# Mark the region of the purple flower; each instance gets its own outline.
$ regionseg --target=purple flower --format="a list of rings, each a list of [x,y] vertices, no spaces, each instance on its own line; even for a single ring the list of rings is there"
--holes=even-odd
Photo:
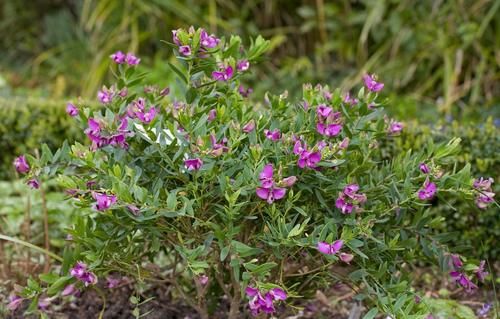
[[[249,88],[246,89],[242,86],[244,85],[240,85],[238,89],[239,94],[243,97],[248,97],[253,91],[253,89],[249,87]]]
[[[104,211],[108,209],[112,206],[117,203],[117,197],[114,195],[108,195],[104,193],[92,192],[92,196],[96,201],[97,202],[93,204],[93,208],[97,210],[98,211]]]
[[[133,54],[131,53],[127,53],[125,60],[125,61],[128,65],[133,66],[138,65],[140,63],[140,59]]]
[[[344,262],[348,264],[353,260],[354,256],[354,255],[346,253],[340,253],[339,258]]]
[[[38,301],[38,308],[43,311],[47,310],[50,305],[51,301],[51,299],[49,298],[43,298]]]
[[[390,121],[388,132],[392,135],[400,133],[403,129],[404,128],[404,124],[402,122],[398,122],[393,120]]]
[[[111,55],[110,56],[110,57],[114,62],[118,64],[122,64],[124,63],[126,59],[126,55],[121,51],[118,51]]]
[[[161,90],[159,94],[161,95],[159,96],[166,96],[170,93],[170,89],[169,87],[165,87],[165,88]]]
[[[202,166],[203,165],[203,161],[199,158],[194,158],[192,159],[186,159],[184,162],[185,168],[189,171],[195,170],[199,170]]]
[[[273,165],[271,164],[266,164],[263,169],[259,175],[259,179],[262,187],[265,188],[270,188],[274,185],[273,176]]]
[[[30,167],[24,155],[21,155],[14,160],[14,165],[17,172],[20,173],[24,174],[30,171]]]
[[[185,56],[190,56],[192,54],[191,49],[192,48],[188,45],[184,45],[179,47],[179,53],[180,53]]]
[[[125,87],[121,89],[118,93],[119,96],[123,98],[125,98],[128,94],[128,89]]]
[[[342,125],[340,124],[329,124],[317,123],[317,129],[318,133],[328,137],[333,137],[339,134],[342,129]]]
[[[226,81],[230,79],[232,77],[233,73],[233,68],[230,66],[229,66],[225,68],[222,68],[218,71],[213,71],[212,74],[212,78],[217,81]]]
[[[320,252],[328,255],[332,255],[335,254],[340,251],[340,250],[343,246],[343,240],[337,240],[330,244],[326,242],[318,242],[317,247],[317,248]]]
[[[338,197],[335,204],[338,209],[340,209],[343,214],[349,214],[353,212],[354,206],[351,202],[346,201],[344,198],[340,197]]]
[[[267,139],[269,139],[273,141],[277,141],[281,138],[281,134],[280,130],[276,128],[277,129],[271,130],[273,131],[266,129],[265,128],[264,133]]]
[[[280,184],[284,186],[285,187],[291,187],[296,183],[297,179],[297,177],[295,176],[290,176],[283,179]]]
[[[219,44],[220,40],[214,35],[208,35],[208,33],[204,30],[203,29],[200,35],[200,42],[201,46],[207,49],[210,49],[215,47]]]
[[[456,271],[452,271],[451,273],[450,271],[450,275],[454,281],[464,288],[468,292],[470,292],[477,288],[477,286],[464,274],[460,272]]]
[[[424,163],[420,163],[419,166],[420,171],[425,174],[429,174],[430,170],[428,166]]]
[[[455,270],[459,270],[463,265],[463,264],[459,255],[457,254],[453,254],[450,256],[452,263],[452,265]]]
[[[246,133],[249,133],[255,129],[255,124],[254,120],[249,121],[247,124],[246,124],[243,126],[242,131]]]
[[[9,302],[7,306],[7,307],[10,311],[14,311],[17,310],[22,303],[24,299],[16,295],[10,295],[9,298]]]
[[[87,286],[91,284],[96,284],[97,282],[97,277],[91,272],[87,270],[87,266],[85,263],[81,262],[77,262],[75,266],[70,270],[70,275],[75,278],[81,281]]]
[[[106,286],[108,289],[112,289],[115,288],[121,283],[121,279],[119,278],[115,278],[111,276],[108,276],[106,279]]]
[[[341,149],[347,149],[349,145],[350,139],[347,137],[346,137],[340,142],[339,147]]]
[[[344,97],[344,103],[348,104],[352,106],[358,104],[359,100],[356,98],[351,97],[349,92],[348,91]]]
[[[62,296],[66,296],[73,295],[78,293],[78,288],[77,290],[74,284],[68,284],[64,289],[61,294]]]
[[[237,63],[237,70],[241,72],[247,71],[249,68],[250,64],[248,60],[242,60]]]
[[[362,193],[358,193],[359,189],[360,189],[359,185],[355,184],[350,184],[345,186],[342,192],[340,192],[338,197],[336,201],[336,207],[341,210],[342,214],[349,214],[353,212],[353,210],[359,210],[359,205],[364,203],[367,199],[366,195]]]
[[[371,75],[365,74],[363,77],[364,82],[366,87],[371,91],[374,92],[378,92],[382,90],[384,86],[384,84],[380,82],[376,82],[375,79],[374,75]]]
[[[207,120],[210,122],[214,120],[216,118],[217,114],[217,110],[215,109],[211,109],[208,114],[208,116]]]
[[[108,104],[112,102],[113,97],[114,93],[111,90],[104,87],[103,89],[98,92],[98,98],[100,102],[104,104]]]
[[[94,273],[90,272],[87,272],[83,274],[80,279],[84,284],[85,286],[94,285],[98,282],[97,277]]]
[[[423,189],[422,187],[418,192],[418,196],[420,200],[429,200],[433,198],[437,190],[436,184],[432,182],[430,182],[428,178],[427,178],[423,185]]]
[[[317,110],[317,114],[319,117],[326,118],[333,112],[333,110],[332,108],[327,106],[323,104],[322,104],[318,106],[316,112]]]
[[[209,277],[204,274],[200,276],[199,275],[198,279],[200,283],[202,286],[206,286],[209,280]]]
[[[129,211],[134,215],[139,215],[140,210],[137,206],[130,204],[126,206]]]
[[[249,299],[250,299],[248,304],[251,312],[254,316],[258,315],[261,311],[267,314],[271,314],[275,312],[274,302],[281,300],[286,300],[287,296],[286,292],[280,288],[274,288],[270,290],[263,296],[261,292],[257,289],[252,287],[247,287],[245,291]]]
[[[484,179],[483,177],[479,177],[481,178],[475,180],[473,184],[473,187],[479,190],[487,191],[491,191],[491,186],[494,181],[494,179],[492,178]]]
[[[212,145],[212,149],[211,154],[214,156],[218,156],[222,155],[222,153],[226,152],[230,149],[225,145],[227,143],[227,139],[225,138],[223,138],[219,144],[219,141],[218,143],[214,134],[211,134],[210,136],[210,140]]]
[[[38,180],[34,178],[32,179],[31,179],[27,181],[27,185],[33,189],[39,189],[40,185]]]
[[[77,107],[73,104],[71,103],[67,103],[66,110],[66,112],[69,116],[74,117],[78,115],[79,111]]]
[[[271,188],[267,188],[259,187],[256,190],[256,195],[262,199],[267,200],[268,203],[271,204],[276,200],[282,199],[285,195],[286,193],[286,189],[272,186]]]
[[[492,307],[492,303],[485,303],[482,307],[482,308],[477,311],[478,316],[480,317],[484,317],[488,314]]]
[[[136,115],[139,120],[144,123],[147,124],[151,123],[151,121],[155,118],[157,113],[157,109],[153,106],[152,108],[151,106],[148,112],[137,112]]]
[[[485,271],[485,260],[481,260],[479,265],[478,267],[474,272],[480,282],[484,282],[485,277],[489,274],[489,273]]]
[[[173,30],[171,31],[172,33],[173,42],[177,45],[180,45],[180,41],[177,35],[177,33],[182,29],[176,29],[178,30]]]
[[[321,161],[321,153],[319,152],[314,152],[307,150],[307,145],[302,145],[301,141],[297,141],[294,146],[293,150],[295,154],[299,155],[299,157],[297,165],[301,168],[307,167],[310,168],[316,168],[317,164]]]

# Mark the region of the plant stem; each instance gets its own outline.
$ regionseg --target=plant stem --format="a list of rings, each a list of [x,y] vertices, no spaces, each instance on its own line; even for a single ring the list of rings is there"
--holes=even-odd
[[[43,218],[44,226],[44,236],[46,255],[44,270],[47,273],[50,269],[50,259],[48,254],[46,253],[50,252],[49,228],[48,213],[46,197],[46,196],[43,183],[41,186],[40,184],[40,190],[42,201]]]

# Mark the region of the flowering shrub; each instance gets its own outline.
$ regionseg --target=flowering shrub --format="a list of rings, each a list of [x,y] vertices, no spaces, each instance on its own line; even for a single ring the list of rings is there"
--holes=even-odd
[[[56,176],[76,205],[82,208],[81,220],[69,230],[71,249],[66,250],[62,267],[55,272],[41,277],[43,284],[33,281],[12,300],[18,306],[20,297],[33,299],[30,311],[47,309],[51,300],[94,285],[99,279],[117,273],[138,280],[167,279],[184,299],[200,312],[203,318],[209,318],[208,305],[219,304],[224,294],[229,300],[229,318],[237,318],[243,303],[251,314],[278,312],[285,305],[337,282],[347,283],[357,294],[356,298],[374,307],[366,317],[373,318],[378,312],[401,318],[410,315],[428,315],[426,305],[418,302],[418,292],[411,288],[411,271],[422,261],[439,264],[443,269],[451,269],[451,279],[468,290],[478,289],[471,276],[484,280],[484,263],[478,266],[462,257],[450,254],[444,243],[450,240],[449,235],[431,236],[430,230],[442,221],[430,215],[428,208],[434,199],[446,194],[464,197],[481,205],[495,205],[490,180],[482,179],[473,184],[468,165],[459,172],[449,166],[459,149],[459,140],[428,147],[425,152],[394,154],[392,161],[383,161],[377,151],[379,141],[396,139],[404,126],[384,116],[383,105],[376,97],[385,85],[372,75],[364,76],[364,85],[355,96],[328,87],[305,85],[301,102],[287,101],[287,95],[266,95],[264,103],[251,103],[242,87],[245,76],[268,48],[269,42],[259,37],[245,51],[239,38],[222,39],[193,28],[174,31],[171,46],[179,61],[178,65],[168,64],[179,77],[178,89],[184,93],[183,100],[169,99],[168,90],[147,85],[135,66],[141,61],[132,54],[116,53],[111,56],[116,68],[117,83],[97,93],[103,109],[94,112],[82,105],[68,106],[68,114],[81,124],[90,144],[65,145],[53,156],[46,147],[39,158],[19,157],[15,163],[18,171],[37,183]],[[148,262],[155,262],[159,268],[146,267]]]

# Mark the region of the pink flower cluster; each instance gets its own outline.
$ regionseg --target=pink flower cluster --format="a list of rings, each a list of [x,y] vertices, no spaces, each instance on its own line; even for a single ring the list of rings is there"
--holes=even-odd
[[[360,209],[360,205],[366,202],[367,198],[365,194],[359,193],[358,192],[360,188],[358,184],[350,184],[345,186],[342,192],[340,192],[335,204],[338,209],[340,209],[343,214],[349,214]]]
[[[70,270],[70,275],[75,278],[83,282],[85,286],[97,284],[97,277],[94,273],[87,270],[87,266],[85,263],[81,262],[77,262],[75,266]]]
[[[316,168],[318,163],[321,161],[321,156],[322,156],[320,151],[313,151],[313,149],[308,149],[306,143],[299,140],[297,140],[294,145],[293,151],[297,156],[298,154],[299,158],[297,164],[301,169],[306,167],[311,168]]]
[[[318,242],[317,247],[318,250],[322,253],[328,255],[333,255],[338,253],[342,248],[344,243],[343,240],[337,240],[330,244],[326,242],[322,241],[323,242]],[[343,252],[339,254],[340,261],[341,260],[346,263],[350,263],[354,257],[352,254],[349,254]]]
[[[453,254],[451,256],[451,263],[454,270],[450,272],[450,275],[454,281],[464,288],[467,292],[471,292],[478,288],[465,273],[463,269],[462,270],[463,264],[459,255]],[[488,273],[484,271],[484,261],[482,261],[479,267],[474,271],[479,280],[483,282],[484,278]]]
[[[256,192],[257,196],[262,199],[266,200],[270,205],[276,200],[282,199],[286,193],[286,187],[291,187],[296,182],[297,178],[294,176],[292,176],[285,178],[278,183],[274,182],[274,172],[272,164],[267,164],[263,169],[259,175],[260,187],[257,187]]]
[[[251,311],[252,315],[256,316],[262,312],[268,314],[272,314],[276,311],[274,303],[280,300],[286,300],[287,296],[286,292],[280,288],[274,288],[270,289],[267,293],[263,294],[259,289],[251,287],[247,287],[245,290],[246,296],[250,299],[248,304]]]
[[[329,137],[333,137],[338,135],[342,129],[341,118],[341,112],[334,112],[332,108],[322,104],[317,107],[317,117],[318,119],[316,127],[318,132],[322,135]]]
[[[126,54],[121,51],[118,51],[113,54],[110,57],[114,62],[118,64],[122,64],[126,63],[130,66],[135,66],[139,64],[140,63],[140,59],[136,57],[133,53],[130,53],[130,52]]]
[[[481,178],[474,181],[473,186],[479,193],[477,196],[475,201],[477,206],[481,209],[486,209],[494,200],[495,193],[493,191],[491,186],[494,181],[493,178],[484,179],[482,176]]]
[[[129,118],[133,119],[135,118],[139,119],[142,123],[149,124],[154,119],[158,112],[155,106],[150,106],[148,111],[146,111],[146,100],[143,98],[138,98],[138,99],[132,102],[129,106],[127,110],[127,114]]]
[[[93,204],[93,208],[98,211],[104,211],[108,209],[112,206],[117,203],[117,197],[114,195],[108,195],[104,193],[92,192],[92,197],[97,201]]]
[[[422,188],[418,191],[418,198],[421,200],[430,200],[434,197],[436,192],[437,192],[437,188],[436,184],[430,181],[429,177],[427,177],[424,183]]]
[[[126,138],[131,135],[131,132],[127,130],[128,125],[128,121],[126,117],[123,117],[120,121],[120,123],[116,131],[109,132],[105,132],[105,124],[101,120],[93,118],[89,118],[88,123],[88,128],[84,131],[88,138],[91,140],[92,144],[91,149],[95,150],[109,145],[116,146],[123,148],[128,148],[128,143],[126,142]]]

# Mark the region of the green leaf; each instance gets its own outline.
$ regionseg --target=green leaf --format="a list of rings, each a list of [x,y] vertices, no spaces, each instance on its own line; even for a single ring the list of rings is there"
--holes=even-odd
[[[378,314],[378,310],[377,308],[373,308],[362,318],[365,319],[371,319],[376,318],[374,317]]]

